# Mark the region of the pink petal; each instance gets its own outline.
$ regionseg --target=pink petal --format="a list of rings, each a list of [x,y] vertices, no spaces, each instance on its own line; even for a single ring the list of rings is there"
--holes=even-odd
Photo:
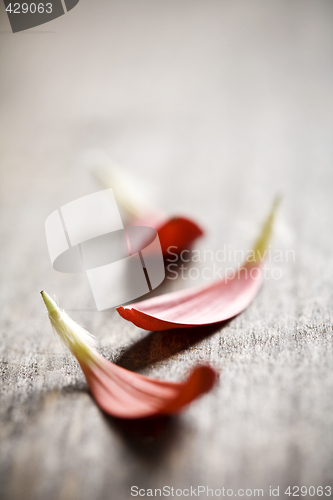
[[[124,307],[122,306],[117,308],[118,313],[124,318],[142,329],[158,331],[176,328],[183,328],[218,323],[230,319],[245,310],[257,294],[263,281],[262,263],[267,251],[268,243],[271,235],[275,214],[280,200],[276,197],[271,210],[255,243],[253,253],[253,262],[248,262],[234,272],[232,277],[230,276],[215,282],[207,286],[196,287],[163,295]]]
[[[186,381],[181,383],[169,382],[152,379],[130,371],[113,364],[100,355],[97,363],[85,364],[79,361],[88,383],[93,397],[102,410],[115,417],[126,419],[133,419],[164,415],[169,415],[177,413],[195,399],[212,388],[216,379],[216,372],[208,366],[200,366],[193,370],[190,376]]]
[[[180,383],[161,381],[148,378],[120,367],[108,361],[96,351],[94,339],[90,334],[67,315],[45,291],[40,291],[48,312],[50,321],[53,328],[78,361],[85,375],[93,396],[98,404],[104,411],[113,416],[124,419],[140,419],[155,416],[170,415],[178,412],[185,406],[202,394],[210,390],[215,382],[216,374],[212,368],[204,366],[197,367],[192,373],[187,381]]]
[[[118,313],[125,319],[131,322],[140,328],[147,330],[160,331],[175,328],[183,328],[201,325],[206,325],[220,322],[230,319],[246,309],[256,295],[263,281],[263,273],[259,267],[255,268],[252,273],[250,267],[243,267],[236,273],[235,277],[219,281],[205,287],[196,287],[177,292],[170,293],[127,306],[117,308]]]

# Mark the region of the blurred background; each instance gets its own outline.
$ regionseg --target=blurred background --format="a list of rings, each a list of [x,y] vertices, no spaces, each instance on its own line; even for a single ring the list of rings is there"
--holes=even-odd
[[[2,378],[0,488],[5,499],[78,499],[130,498],[130,486],[152,487],[206,484],[212,487],[259,488],[279,487],[332,484],[333,478],[332,273],[333,103],[333,3],[327,0],[83,0],[67,14],[47,24],[13,35],[4,8],[0,3],[0,107],[0,193],[1,313],[0,346]],[[251,308],[213,336],[182,340],[162,334],[148,334],[123,321],[114,311],[73,315],[97,336],[104,354],[124,367],[162,378],[182,378],[189,367],[203,361],[214,363],[221,373],[219,386],[175,420],[159,440],[150,434],[134,444],[115,424],[108,422],[91,401],[78,366],[51,335],[38,292],[43,288],[69,300],[62,306],[90,305],[90,296],[81,277],[56,273],[50,265],[44,233],[44,219],[61,205],[102,188],[90,173],[94,157],[109,157],[142,182],[161,209],[172,215],[190,216],[205,228],[205,236],[196,247],[217,250],[224,244],[240,248],[250,245],[277,192],[283,197],[276,247],[295,250],[295,263],[281,263],[283,279],[268,282]]]

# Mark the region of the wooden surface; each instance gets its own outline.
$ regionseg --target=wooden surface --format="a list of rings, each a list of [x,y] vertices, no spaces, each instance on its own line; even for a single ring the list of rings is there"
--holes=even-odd
[[[262,488],[269,499],[269,486],[280,487],[280,498],[288,485],[333,485],[333,371],[332,293],[333,81],[333,2],[320,0],[148,1],[82,1],[64,17],[28,32],[12,35],[1,2],[0,45],[1,124],[0,326],[1,413],[0,492],[1,500],[70,500],[129,499],[132,484],[142,488],[206,486],[218,488]],[[295,251],[295,262],[270,263],[282,271],[281,280],[268,279],[254,302],[247,311],[216,331],[144,332],[121,319],[116,312],[92,312],[90,291],[82,277],[54,272],[50,264],[44,234],[45,218],[60,205],[100,189],[87,167],[87,151],[94,149],[110,156],[151,187],[160,207],[172,214],[190,215],[201,223],[207,232],[195,248],[217,250],[227,244],[236,249],[248,249],[277,191],[284,197],[273,247]],[[91,398],[79,366],[53,335],[39,294],[40,288],[57,295],[60,305],[97,336],[102,354],[124,367],[155,377],[180,380],[199,362],[212,363],[220,372],[220,381],[212,392],[191,405],[181,416],[147,425],[123,425],[103,415]],[[193,285],[189,280],[167,281],[163,291]]]

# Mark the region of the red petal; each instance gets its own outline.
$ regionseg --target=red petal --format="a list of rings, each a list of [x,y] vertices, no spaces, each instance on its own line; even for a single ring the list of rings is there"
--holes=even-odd
[[[157,228],[162,250],[164,256],[168,256],[168,249],[170,246],[177,247],[172,249],[173,252],[178,253],[185,249],[189,249],[192,243],[199,237],[203,235],[203,230],[192,220],[182,217],[174,217],[161,224]]]
[[[99,356],[97,363],[87,365],[80,363],[82,369],[85,375],[93,396],[98,405],[107,413],[115,417],[129,419],[176,414],[192,401],[212,388],[216,379],[216,372],[208,366],[201,366],[194,369],[187,381],[181,383],[169,382],[151,379],[120,367]]]
[[[140,328],[157,331],[170,329],[212,324],[228,320],[243,311],[249,305],[256,295],[263,281],[263,274],[259,267],[255,268],[244,267],[235,273],[235,277],[219,281],[204,287],[196,287],[160,296],[128,306],[117,308],[118,313],[125,319],[131,322]]]
[[[189,249],[194,241],[199,237],[200,237],[204,234],[202,229],[192,220],[184,217],[173,217],[168,219],[164,216],[153,216],[133,220],[131,221],[131,225],[147,226],[156,229],[158,233],[162,251],[164,257],[169,256],[168,249],[172,246],[172,252],[179,254],[182,250]]]

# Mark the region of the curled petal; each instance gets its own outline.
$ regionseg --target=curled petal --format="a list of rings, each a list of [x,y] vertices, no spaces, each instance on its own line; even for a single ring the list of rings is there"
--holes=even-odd
[[[216,372],[208,366],[200,366],[195,368],[187,380],[181,383],[163,381],[149,378],[122,368],[108,361],[96,351],[94,338],[59,308],[51,298],[43,290],[41,293],[47,309],[52,326],[59,335],[61,339],[77,359],[85,376],[93,397],[102,410],[115,417],[126,419],[141,418],[174,414],[178,412],[195,399],[212,388],[216,379]]]
[[[262,283],[262,274],[260,270],[255,279],[248,275],[245,268],[240,270],[236,278],[225,279],[208,286],[193,288],[160,296],[128,306],[117,308],[118,313],[125,319],[131,322],[140,328],[147,330],[159,331],[174,328],[183,328],[218,323],[229,319],[246,309],[256,295]]]
[[[230,319],[246,309],[258,292],[263,281],[263,275],[262,264],[271,234],[275,212],[279,201],[276,200],[253,249],[253,258],[251,262],[246,262],[230,276],[215,282],[207,286],[196,287],[160,296],[127,306],[117,308],[118,313],[125,319],[131,322],[140,328],[158,331],[174,328],[183,328],[218,323]]]
[[[194,369],[187,381],[181,383],[167,382],[149,378],[130,371],[108,362],[105,358],[101,357],[97,366],[80,366],[84,372],[92,394],[96,402],[106,413],[119,418],[139,418],[174,414],[180,411],[187,405],[202,394],[209,391],[214,384],[216,377],[215,371],[207,366],[201,366]]]

